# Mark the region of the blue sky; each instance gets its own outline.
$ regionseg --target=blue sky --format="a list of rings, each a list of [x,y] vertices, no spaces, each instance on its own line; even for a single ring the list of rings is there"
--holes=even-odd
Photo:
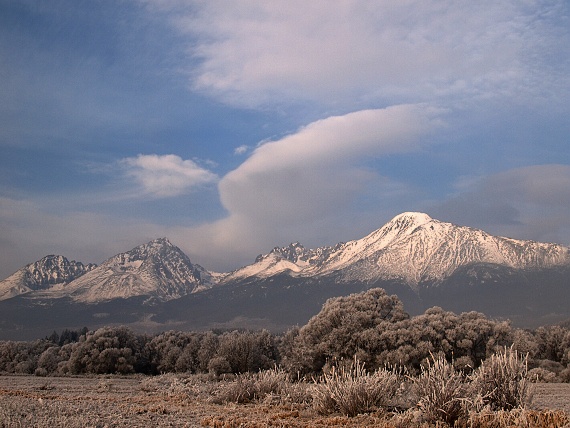
[[[566,1],[344,1],[192,1],[0,0],[0,278],[48,254],[60,254],[79,261],[96,263],[154,238],[167,236],[196,262],[212,270],[227,271],[252,262],[256,255],[296,240],[311,248],[362,237],[403,211],[423,211],[436,218],[510,237],[570,244],[570,4]]]

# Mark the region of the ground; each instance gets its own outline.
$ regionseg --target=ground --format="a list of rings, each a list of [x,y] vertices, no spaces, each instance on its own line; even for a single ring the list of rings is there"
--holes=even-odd
[[[104,376],[96,377],[47,377],[25,376],[0,376],[0,427],[98,427],[198,427],[202,426],[219,427],[323,427],[337,426],[358,427],[381,425],[383,415],[371,415],[348,418],[339,415],[326,417],[319,416],[308,405],[286,405],[273,403],[270,397],[260,403],[250,404],[215,404],[211,399],[218,387],[218,382],[208,382],[203,379],[192,381],[171,375],[152,378],[139,376],[127,377]],[[537,384],[529,407],[539,409],[560,409],[570,414],[570,384]]]

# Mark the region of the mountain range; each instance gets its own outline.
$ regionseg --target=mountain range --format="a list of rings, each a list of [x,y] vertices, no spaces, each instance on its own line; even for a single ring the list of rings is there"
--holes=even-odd
[[[494,236],[480,230],[438,221],[422,213],[407,212],[397,216],[379,229],[361,239],[308,250],[299,243],[275,248],[268,253],[259,255],[252,264],[227,273],[212,272],[194,263],[166,238],[161,238],[114,256],[97,266],[68,260],[62,256],[48,256],[24,267],[0,283],[0,338],[39,334],[42,329],[57,329],[118,323],[131,324],[134,328],[158,330],[169,328],[268,328],[276,330],[303,323],[316,313],[327,298],[380,286],[399,296],[409,313],[415,314],[435,305],[454,311],[478,310],[495,317],[507,317],[520,324],[542,323],[570,317],[567,303],[570,299],[570,248],[552,243],[541,243]]]

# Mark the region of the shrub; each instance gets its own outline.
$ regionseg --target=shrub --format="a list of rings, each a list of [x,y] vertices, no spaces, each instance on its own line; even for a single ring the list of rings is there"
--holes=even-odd
[[[374,364],[374,356],[378,347],[378,334],[390,324],[409,319],[409,315],[404,311],[402,302],[395,295],[389,296],[383,289],[375,288],[362,293],[328,299],[319,313],[310,319],[308,323],[297,331],[288,334],[282,348],[283,356],[283,363],[289,371],[293,373],[298,372],[304,375],[308,374],[319,373],[330,358],[349,359],[358,354],[361,361],[365,361],[369,364]]]
[[[262,371],[257,373],[248,373],[238,374],[232,382],[224,383],[212,401],[219,403],[227,402],[244,403],[261,399],[270,394],[281,394],[289,389],[290,379],[286,372],[275,367],[274,369]]]
[[[421,412],[421,419],[428,422],[433,422],[442,421],[451,425],[466,415],[466,398],[470,396],[471,390],[470,385],[466,382],[464,374],[454,368],[452,364],[448,363],[443,355],[436,356],[432,356],[422,368],[421,372],[417,377],[413,379],[419,400],[417,404]]]
[[[559,379],[561,382],[570,383],[570,367],[568,367],[560,372],[559,375]]]
[[[221,374],[227,373],[231,373],[232,371],[230,364],[225,357],[213,357],[208,363],[208,371],[213,374],[217,376]]]
[[[369,412],[379,408],[385,408],[389,406],[397,393],[400,384],[398,376],[387,369],[380,369],[370,374],[358,360],[354,359],[350,366],[343,366],[339,368],[333,366],[331,370],[320,377],[319,382],[315,385],[313,397],[313,406],[320,414],[327,414],[338,412],[348,416],[355,416],[359,414]]]
[[[527,378],[530,382],[543,383],[551,383],[556,381],[556,375],[557,374],[543,368],[535,368],[528,371]]]
[[[255,385],[255,392],[258,399],[270,394],[279,394],[287,389],[287,385],[291,383],[288,374],[282,369],[276,367],[273,369],[261,371],[254,375]]]
[[[522,357],[513,347],[507,348],[485,360],[472,377],[474,387],[484,399],[485,404],[489,405],[494,410],[507,410],[522,406],[525,404],[529,397],[529,385],[527,377],[528,371],[527,360],[527,356]]]

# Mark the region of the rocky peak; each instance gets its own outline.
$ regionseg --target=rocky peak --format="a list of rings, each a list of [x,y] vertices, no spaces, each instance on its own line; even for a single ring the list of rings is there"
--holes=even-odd
[[[46,289],[53,285],[68,283],[95,268],[97,266],[93,264],[84,265],[80,262],[70,261],[65,257],[60,255],[48,255],[39,260],[24,267],[24,271],[25,285],[32,289]]]
[[[269,253],[271,254],[278,255],[285,259],[295,263],[304,256],[305,256],[307,252],[305,248],[299,243],[295,242],[288,245],[289,246],[278,248],[280,247],[276,247]]]

